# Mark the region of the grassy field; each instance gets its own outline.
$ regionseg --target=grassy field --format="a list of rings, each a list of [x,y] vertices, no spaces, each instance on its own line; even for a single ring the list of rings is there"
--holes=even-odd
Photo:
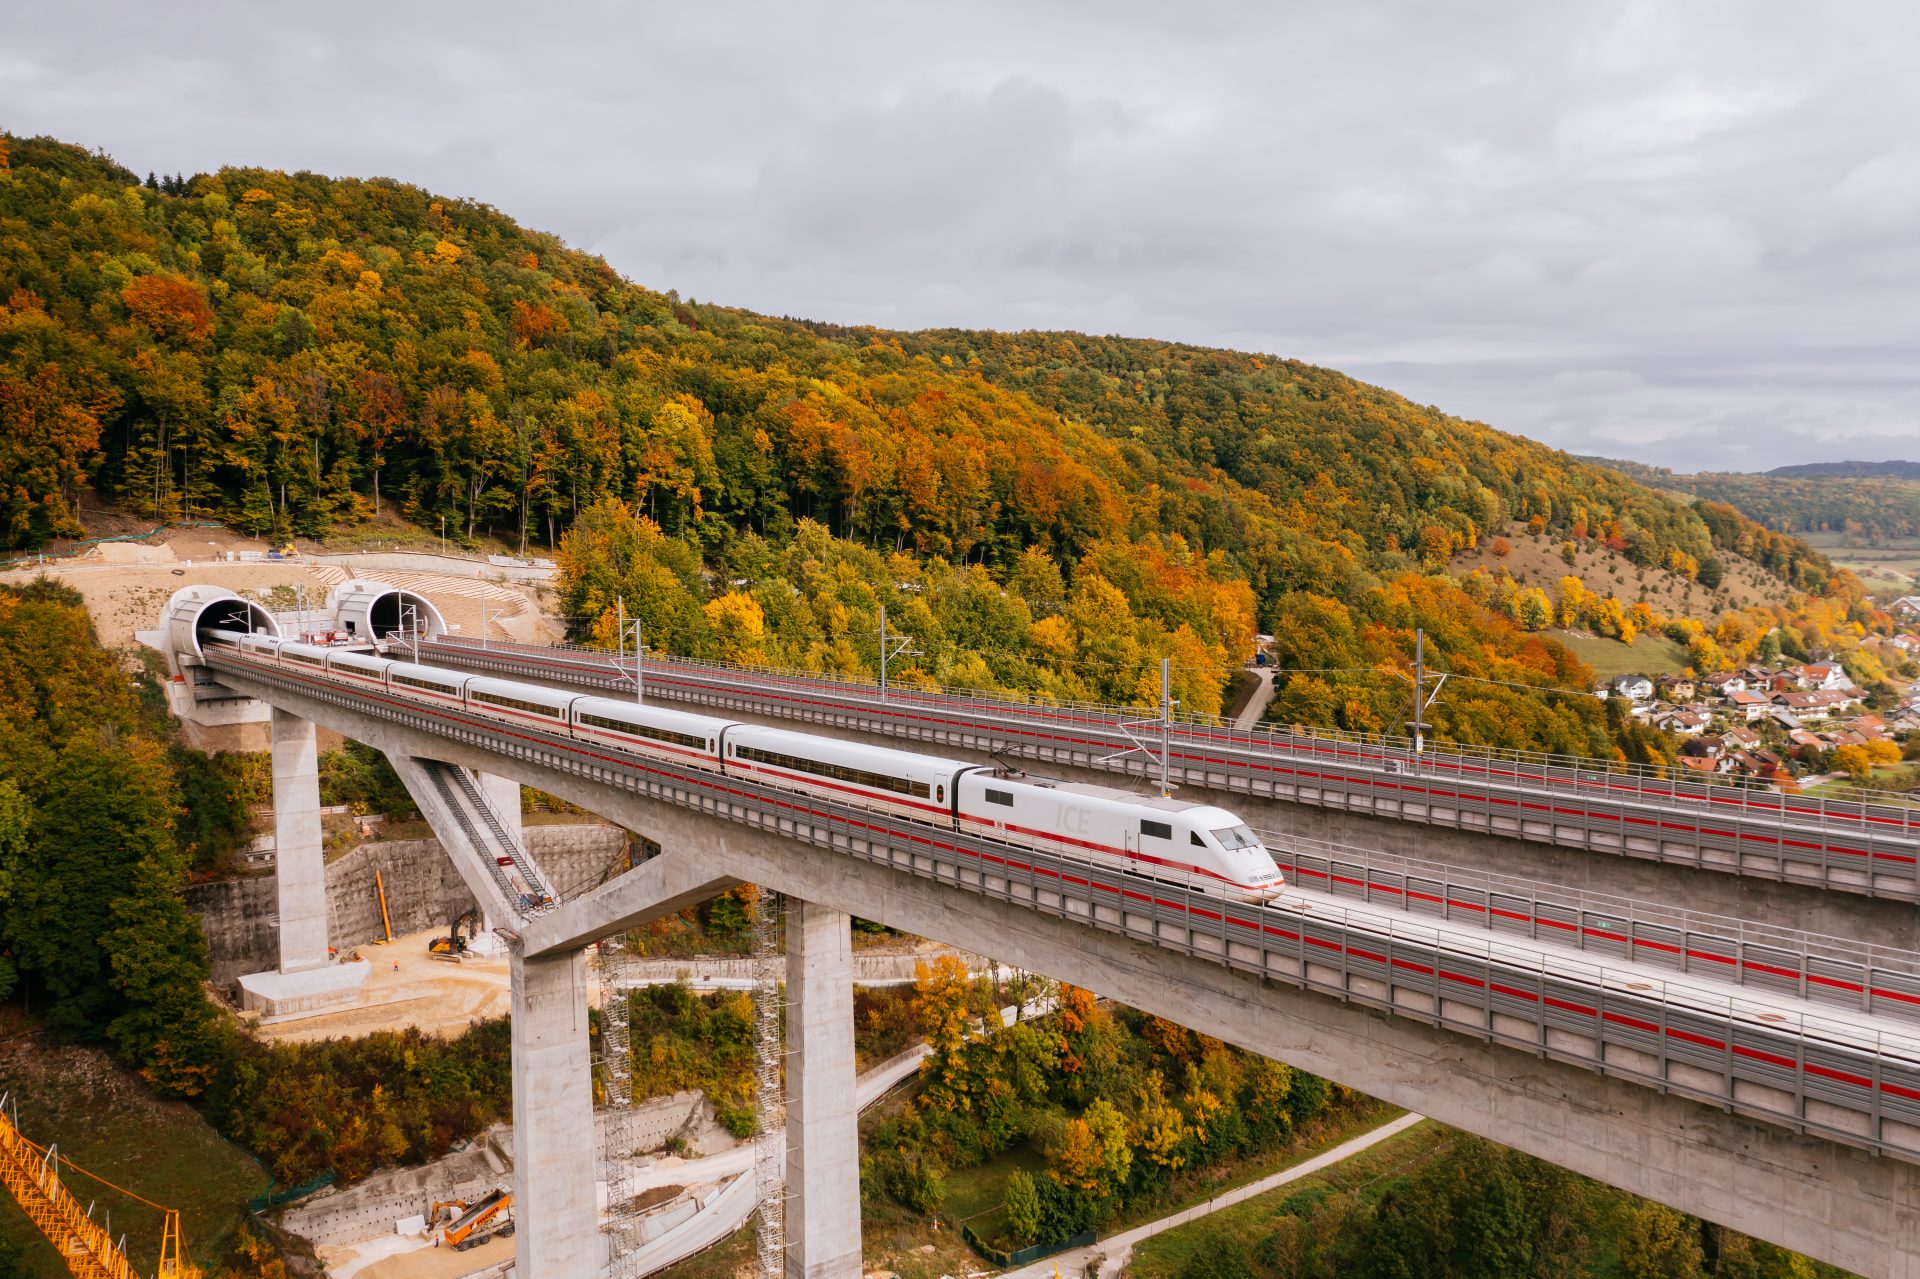
[[[1852,570],[1874,594],[1882,596],[1894,596],[1911,593],[1920,588],[1920,539],[1892,538],[1869,544],[1856,542],[1839,533],[1814,533],[1805,535],[1805,540],[1827,555],[1836,565]]]
[[[1201,1241],[1212,1233],[1224,1232],[1238,1239],[1250,1252],[1275,1229],[1273,1224],[1287,1202],[1321,1185],[1338,1190],[1384,1187],[1390,1178],[1403,1174],[1451,1142],[1453,1133],[1437,1124],[1426,1121],[1335,1166],[1210,1215],[1202,1221],[1173,1229],[1142,1242],[1134,1250],[1130,1274],[1136,1279],[1167,1279],[1180,1271]]]
[[[11,1008],[0,1013],[0,1091],[16,1095],[22,1132],[36,1141],[57,1143],[61,1155],[100,1177],[181,1212],[185,1239],[192,1256],[202,1264],[224,1258],[245,1216],[245,1199],[266,1189],[267,1175],[248,1154],[219,1137],[187,1104],[154,1100],[141,1083],[95,1049],[50,1045]],[[62,1174],[81,1201],[97,1199],[103,1210],[111,1210],[114,1234],[125,1233],[131,1258],[142,1274],[155,1270],[161,1223],[158,1214],[78,1176]],[[0,1191],[0,1235],[19,1251],[23,1273],[39,1279],[61,1279],[69,1273],[54,1251],[9,1196]]]
[[[1680,673],[1687,665],[1686,649],[1663,636],[1643,635],[1632,645],[1625,645],[1616,640],[1593,635],[1555,630],[1547,633],[1565,645],[1602,680],[1625,674],[1640,674],[1654,676]]]

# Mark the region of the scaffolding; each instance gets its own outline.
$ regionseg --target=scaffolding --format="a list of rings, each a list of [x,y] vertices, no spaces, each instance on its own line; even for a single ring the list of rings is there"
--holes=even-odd
[[[634,1184],[639,1160],[632,1091],[630,1011],[633,953],[623,935],[601,940],[593,955],[601,992],[600,1029],[593,1073],[599,1082],[602,1104],[596,1118],[597,1153],[602,1182],[607,1186],[607,1216],[602,1229],[608,1236],[608,1279],[632,1279],[636,1272],[635,1253],[642,1242],[638,1230]]]
[[[83,1210],[57,1173],[62,1165],[163,1214],[162,1239],[157,1271],[159,1279],[197,1279],[198,1272],[188,1265],[182,1243],[179,1214],[92,1175],[58,1154],[54,1145],[42,1146],[21,1135],[15,1115],[7,1113],[11,1097],[0,1093],[0,1181],[40,1232],[47,1238],[75,1279],[141,1279],[125,1255],[125,1236],[115,1241],[108,1226],[93,1221],[93,1202]]]
[[[759,1279],[784,1279],[786,1246],[784,1222],[785,1166],[785,1123],[782,1020],[783,1003],[780,973],[781,898],[763,885],[752,916],[752,930],[756,1124],[754,1175],[758,1191],[759,1223],[755,1237]]]

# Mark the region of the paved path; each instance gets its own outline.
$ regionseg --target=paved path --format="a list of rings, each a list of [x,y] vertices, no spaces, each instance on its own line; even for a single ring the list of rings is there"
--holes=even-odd
[[[1249,670],[1260,683],[1247,705],[1234,717],[1234,727],[1245,730],[1249,730],[1258,726],[1267,708],[1275,696],[1274,673],[1272,667],[1250,667]]]
[[[1078,1249],[1073,1249],[1016,1270],[1003,1272],[999,1279],[1052,1279],[1057,1266],[1061,1279],[1079,1279],[1091,1259],[1102,1256],[1101,1276],[1114,1276],[1126,1265],[1136,1244],[1159,1233],[1204,1218],[1212,1213],[1320,1171],[1349,1158],[1422,1122],[1423,1116],[1410,1113],[1295,1166],[1217,1196],[1209,1201]]]

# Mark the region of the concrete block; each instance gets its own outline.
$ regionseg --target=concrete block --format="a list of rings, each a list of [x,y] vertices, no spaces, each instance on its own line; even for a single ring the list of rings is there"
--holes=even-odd
[[[239,978],[243,1009],[261,1012],[263,1022],[280,1022],[356,1006],[370,971],[370,965],[364,961],[354,961],[289,973],[270,971],[245,975]]]

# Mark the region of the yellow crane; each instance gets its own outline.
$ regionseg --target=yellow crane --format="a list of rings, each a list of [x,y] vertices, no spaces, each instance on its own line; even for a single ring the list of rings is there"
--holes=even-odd
[[[141,1279],[109,1232],[91,1218],[91,1205],[83,1209],[58,1175],[61,1166],[160,1212],[163,1217],[158,1279],[199,1279],[199,1272],[186,1259],[178,1213],[85,1171],[62,1156],[51,1146],[42,1146],[21,1135],[14,1117],[7,1114],[7,1097],[0,1094],[0,1180],[33,1223],[52,1244],[75,1279]]]

